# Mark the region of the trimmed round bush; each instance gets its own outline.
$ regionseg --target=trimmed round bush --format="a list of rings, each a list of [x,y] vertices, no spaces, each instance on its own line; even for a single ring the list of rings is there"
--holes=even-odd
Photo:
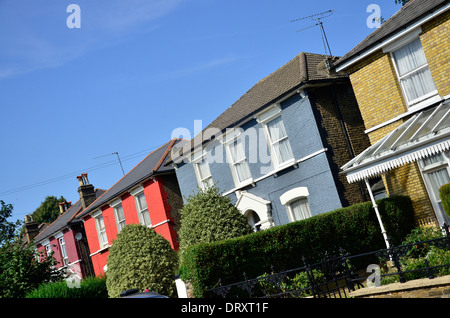
[[[191,196],[186,199],[186,203],[180,211],[181,217],[181,227],[179,231],[180,245],[180,251],[183,252],[187,247],[201,243],[209,243],[234,238],[252,233],[253,231],[245,217],[231,202],[230,198],[222,195],[217,187],[212,186]]]
[[[118,235],[111,248],[107,263],[108,269],[106,275],[106,284],[109,297],[119,297],[122,292],[131,289],[137,289],[142,292],[147,289],[154,292],[170,297],[174,297],[176,293],[174,278],[176,268],[178,264],[176,252],[172,249],[170,243],[154,230],[139,224],[129,224],[124,227]]]

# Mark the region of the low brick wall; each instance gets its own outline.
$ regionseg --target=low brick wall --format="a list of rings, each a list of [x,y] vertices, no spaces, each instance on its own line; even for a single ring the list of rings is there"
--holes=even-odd
[[[425,278],[406,282],[407,283],[394,283],[378,287],[364,288],[351,292],[349,296],[353,298],[450,298],[450,275],[439,277],[432,279]]]

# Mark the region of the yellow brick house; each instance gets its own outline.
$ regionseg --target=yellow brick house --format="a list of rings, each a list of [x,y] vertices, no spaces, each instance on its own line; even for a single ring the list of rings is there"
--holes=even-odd
[[[348,72],[365,125],[365,132],[368,136],[372,145],[343,166],[342,169],[349,182],[365,182],[370,189],[370,180],[381,177],[389,195],[409,195],[412,199],[417,225],[425,224],[448,225],[450,221],[444,212],[439,197],[438,190],[441,185],[450,182],[450,85],[449,81],[450,65],[449,27],[450,7],[449,1],[439,0],[412,0],[333,65],[336,72]]]

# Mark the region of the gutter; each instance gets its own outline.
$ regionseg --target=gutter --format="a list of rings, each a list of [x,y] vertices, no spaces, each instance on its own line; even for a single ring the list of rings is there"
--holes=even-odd
[[[446,11],[450,8],[450,4],[446,5],[413,23],[413,24],[407,27],[402,27],[404,28],[393,35],[384,40],[380,40],[376,45],[364,52],[356,53],[353,58],[349,59],[341,65],[336,67],[336,72],[340,72],[375,52],[381,49],[385,46],[391,43],[410,32],[416,28],[427,22]],[[339,62],[336,64],[340,64]]]

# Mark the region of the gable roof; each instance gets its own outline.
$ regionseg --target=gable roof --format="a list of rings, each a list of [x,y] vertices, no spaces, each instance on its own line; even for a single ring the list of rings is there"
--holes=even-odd
[[[164,164],[171,150],[181,139],[173,139],[152,152],[116,183],[86,209],[80,212],[76,217],[79,218],[83,217],[111,201],[134,187],[147,180],[151,177],[157,175],[174,172],[173,168]]]
[[[234,127],[259,111],[279,100],[281,98],[288,95],[308,83],[327,81],[339,78],[346,78],[348,75],[341,73],[328,75],[325,66],[326,55],[303,52],[301,52],[291,60],[269,75],[258,82],[219,116],[214,120],[200,133],[191,140],[191,150],[203,144],[204,141],[208,141],[218,130],[223,131],[228,128]],[[181,155],[176,158],[171,158],[173,162],[184,156]]]
[[[342,77],[343,75],[326,76],[323,72],[319,73],[316,67],[328,57],[325,55],[302,52],[287,63],[257,83],[204,129],[213,128],[223,130],[230,127],[272,103],[285,94],[300,87],[302,83],[313,81],[328,80],[332,78]]]
[[[81,200],[78,200],[75,204],[71,206],[63,213],[52,223],[43,230],[34,238],[35,244],[41,243],[45,240],[54,235],[58,232],[62,230],[69,225],[80,221],[78,220],[74,220],[75,216],[82,210]],[[95,192],[97,198],[101,196],[106,190],[96,189]]]
[[[348,63],[351,60],[360,56],[382,42],[386,40],[393,35],[403,30],[417,22],[421,19],[441,9],[444,5],[448,5],[448,0],[411,0],[377,29],[368,36],[354,48],[334,63],[335,67],[339,69],[343,67],[344,63]]]

